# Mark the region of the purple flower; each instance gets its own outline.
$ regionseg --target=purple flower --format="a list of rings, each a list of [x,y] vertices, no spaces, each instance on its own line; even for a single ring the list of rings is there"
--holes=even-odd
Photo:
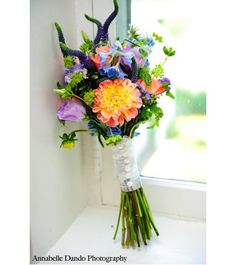
[[[151,98],[150,93],[146,92],[145,96],[147,100],[150,100]]]
[[[79,121],[83,119],[86,112],[85,108],[78,102],[77,102],[70,100],[65,100],[67,101],[63,101],[57,113],[57,115],[58,119],[62,120],[71,121]]]
[[[167,83],[169,86],[171,83],[170,79],[169,79],[165,77],[158,80],[162,83]]]
[[[66,67],[65,72],[65,78],[64,78],[66,83],[70,83],[72,74],[75,73],[79,72],[83,72],[84,78],[86,78],[87,73],[87,69],[82,67],[82,65],[80,64],[75,64],[71,69],[67,69]]]
[[[145,90],[143,86],[139,83],[137,83],[138,85],[141,89],[141,94],[145,96],[146,100],[150,100],[151,98],[151,97],[150,93]]]
[[[146,62],[146,58],[142,57],[139,51],[140,48],[138,47],[127,47],[122,49],[122,52],[127,62],[127,63],[131,61],[129,60],[128,60],[130,56],[135,58],[137,65],[139,68],[144,66],[145,62]],[[150,49],[147,47],[145,47],[145,51],[148,53],[150,53]],[[126,56],[127,53],[127,58]]]
[[[140,54],[139,52],[139,48],[137,47],[125,47],[127,48],[123,48],[122,51],[124,53],[124,57],[127,53],[128,55],[128,57],[135,57],[137,64],[139,67],[143,62],[143,58]]]

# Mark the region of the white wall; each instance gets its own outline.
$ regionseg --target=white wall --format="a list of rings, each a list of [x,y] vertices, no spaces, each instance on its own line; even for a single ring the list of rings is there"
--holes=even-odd
[[[31,86],[30,90],[31,98],[31,187],[31,229],[31,255],[44,255],[49,249],[59,238],[73,221],[86,204],[86,196],[87,196],[85,179],[83,175],[84,156],[83,153],[83,143],[80,141],[75,149],[68,151],[59,148],[60,141],[58,136],[63,131],[56,118],[56,106],[57,96],[51,90],[55,88],[57,80],[61,80],[63,73],[63,64],[56,33],[53,23],[57,20],[62,26],[68,45],[76,49],[81,39],[79,36],[81,29],[85,30],[91,36],[93,32],[93,28],[90,22],[86,21],[83,16],[84,13],[92,14],[92,1],[73,0],[31,0]],[[69,125],[69,129],[73,127]]]

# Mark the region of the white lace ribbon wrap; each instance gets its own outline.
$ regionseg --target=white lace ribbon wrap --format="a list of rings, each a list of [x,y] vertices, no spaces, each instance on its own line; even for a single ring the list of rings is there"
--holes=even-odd
[[[134,151],[133,148],[133,143],[132,139],[126,136],[124,136],[121,142],[120,142],[116,145],[112,146],[112,151],[113,159],[115,163],[115,167],[116,173],[120,183],[121,190],[125,192],[133,191],[138,189],[142,186],[141,183],[139,171],[138,169]]]

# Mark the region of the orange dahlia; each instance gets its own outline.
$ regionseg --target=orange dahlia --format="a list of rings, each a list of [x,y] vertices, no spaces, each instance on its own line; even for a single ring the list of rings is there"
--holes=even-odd
[[[138,115],[138,110],[142,105],[142,101],[140,97],[140,93],[135,84],[128,79],[116,79],[114,80],[106,80],[100,83],[98,88],[95,91],[95,98],[92,110],[96,113],[98,118],[104,123],[111,127],[115,127],[119,125],[123,125],[126,119],[127,122],[134,118]]]

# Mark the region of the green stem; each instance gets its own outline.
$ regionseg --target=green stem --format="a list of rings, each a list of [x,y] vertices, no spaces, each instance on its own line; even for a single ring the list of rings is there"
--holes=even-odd
[[[82,98],[79,96],[73,93],[72,96],[82,101],[86,106],[87,107],[91,109],[91,107],[87,105],[83,98]]]
[[[77,129],[79,130],[75,130],[70,133],[70,134],[78,132],[86,132],[95,133],[97,132],[93,130],[81,129]]]
[[[147,209],[145,209],[144,204],[143,206],[142,201],[140,201],[141,206],[140,204],[143,213],[143,217],[142,221],[143,225],[146,235],[147,239],[150,239],[151,235],[151,226],[148,215],[147,214]],[[138,189],[137,194],[139,191]]]
[[[99,142],[100,143],[103,148],[104,146],[104,145],[101,138],[101,134],[98,134],[98,138]]]
[[[166,56],[166,57],[162,63],[161,65],[163,66],[166,62],[168,58],[168,56]]]
[[[127,199],[126,197],[126,203],[124,211],[125,211],[125,218],[127,231],[126,234],[125,246],[129,247],[130,239],[131,237],[130,226],[128,214]]]
[[[142,46],[140,45],[139,45],[127,39],[123,40],[129,42],[135,46],[140,47]]]
[[[122,246],[124,246],[125,234],[125,229],[126,231],[125,224],[124,215],[125,201],[125,196],[124,199],[122,210]]]
[[[133,243],[136,239],[136,237],[134,229],[133,211],[131,210],[133,210],[131,206],[131,203],[129,193],[127,193],[128,200],[127,201],[128,213],[130,226],[131,238],[131,244],[133,244]]]
[[[134,229],[136,236],[136,240],[139,248],[140,246],[139,236],[138,223],[138,210],[137,205],[135,199],[135,192],[133,191],[131,192],[130,193],[131,198],[132,202],[132,206],[134,211],[133,215],[134,217]]]
[[[140,124],[144,121],[140,122],[142,121],[138,122],[133,126],[132,127],[130,131],[130,135],[129,133],[130,138],[133,138],[134,130],[137,129],[137,128],[139,125]]]
[[[143,215],[141,209],[138,196],[137,194],[138,190],[134,191],[135,196],[138,210],[138,216],[137,218],[139,226],[140,231],[144,244],[147,245],[146,241],[145,232],[142,220]]]
[[[156,227],[155,226],[154,222],[150,214],[150,213],[149,209],[148,211],[143,201],[141,194],[139,192],[141,191],[137,190],[137,193],[140,199],[140,201],[143,206],[143,208],[146,214],[149,218],[151,224],[157,236],[159,236],[159,233]]]
[[[115,231],[113,238],[113,240],[115,240],[117,235],[118,229],[119,227],[121,214],[123,206],[124,201],[124,197],[122,191],[121,193],[121,198],[119,212],[118,219]]]
[[[139,216],[142,217],[142,213],[139,203],[138,195],[137,194],[138,190],[137,190],[134,192],[135,196],[137,205],[138,211]]]

